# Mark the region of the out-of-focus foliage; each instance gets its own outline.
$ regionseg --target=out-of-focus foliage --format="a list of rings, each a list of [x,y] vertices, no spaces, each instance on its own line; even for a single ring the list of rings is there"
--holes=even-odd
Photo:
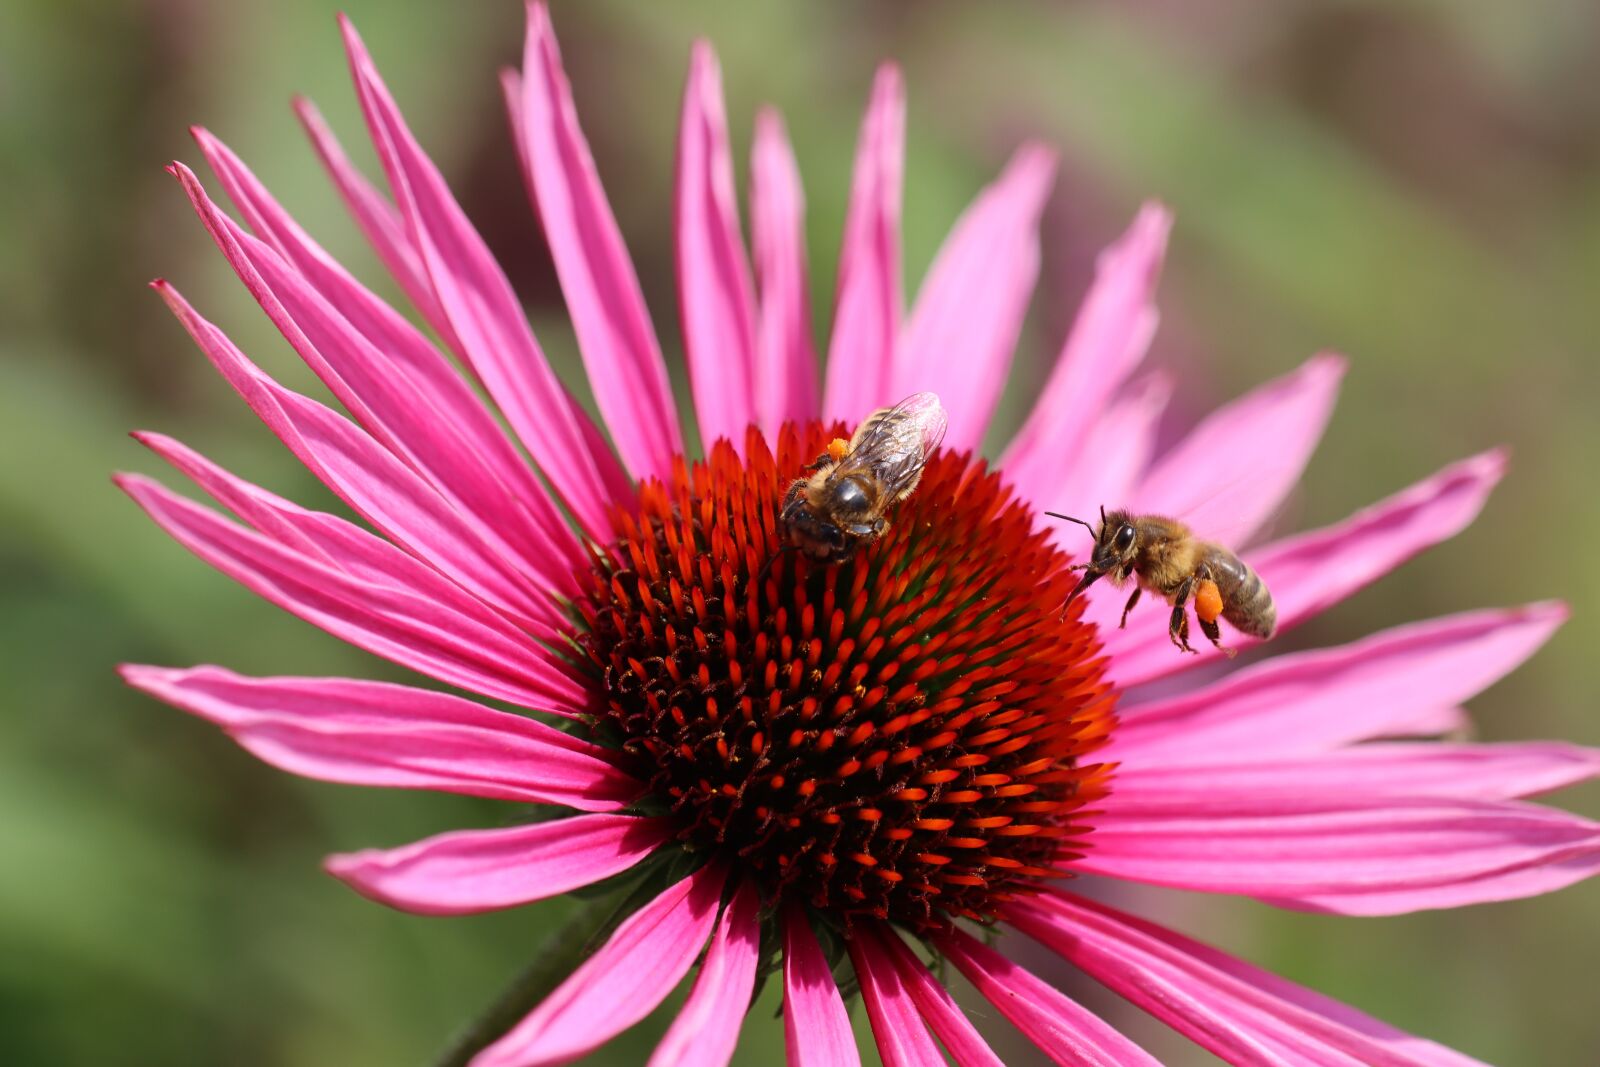
[[[690,39],[703,34],[719,46],[741,160],[755,106],[770,101],[786,110],[807,184],[814,294],[829,294],[856,124],[875,61],[893,56],[905,65],[911,100],[906,218],[907,278],[919,278],[952,218],[1019,140],[1037,136],[1062,148],[1063,170],[1046,223],[1044,275],[1002,418],[1013,423],[1047,367],[1100,246],[1152,195],[1178,211],[1154,358],[1179,376],[1179,422],[1328,346],[1355,359],[1337,416],[1286,522],[1327,522],[1472,450],[1509,442],[1514,471],[1476,527],[1286,640],[1300,646],[1340,642],[1387,625],[1463,608],[1557,596],[1573,601],[1577,617],[1532,665],[1473,703],[1483,736],[1600,739],[1594,648],[1600,645],[1599,308],[1600,240],[1600,8],[1583,0],[1026,3],[558,3],[554,14],[587,129],[664,338],[674,337],[669,204],[676,102]],[[203,122],[235,147],[319,238],[368,280],[380,274],[327,188],[286,107],[292,92],[311,94],[353,145],[362,139],[332,17],[324,0],[212,5],[198,0],[9,0],[0,11],[0,1063],[380,1065],[423,1062],[524,963],[566,902],[471,919],[412,919],[364,902],[316,871],[321,854],[511,817],[488,803],[307,784],[261,767],[210,729],[120,687],[115,661],[217,662],[260,673],[395,673],[261,603],[177,550],[109,486],[110,469],[154,469],[123,429],[159,427],[298,500],[328,500],[211,373],[142,283],[167,275],[262,364],[302,386],[308,377],[214,254],[162,164],[196,157],[184,127]],[[1400,1024],[1498,1062],[1540,1066],[1592,1062],[1600,1037],[1593,992],[1600,895],[1589,886],[1542,900],[1381,921],[1297,916],[1232,901],[1150,898],[1180,925]],[[515,277],[548,348],[573,369],[571,333],[511,155],[494,73],[520,56],[520,4],[348,3],[412,122]],[[769,987],[741,1045],[742,1063],[771,1063],[782,1043]],[[660,1017],[594,1059],[641,1063]],[[1125,1021],[1173,1064],[1204,1061],[1138,1018]],[[1595,814],[1593,788],[1569,802]]]

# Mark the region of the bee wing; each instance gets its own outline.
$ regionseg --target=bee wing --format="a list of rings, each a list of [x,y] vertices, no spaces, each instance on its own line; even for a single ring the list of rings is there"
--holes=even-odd
[[[875,411],[862,422],[851,439],[848,451],[833,473],[838,476],[865,472],[884,485],[891,501],[910,493],[917,483],[928,458],[942,441],[947,427],[947,415],[935,393],[919,391],[891,407]]]

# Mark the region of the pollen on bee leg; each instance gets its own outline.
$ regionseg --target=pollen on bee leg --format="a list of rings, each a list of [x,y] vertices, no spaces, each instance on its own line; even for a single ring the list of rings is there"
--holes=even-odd
[[[1219,589],[1216,583],[1209,579],[1203,579],[1197,584],[1194,596],[1194,604],[1196,615],[1207,624],[1213,622],[1222,614],[1223,604]]]
[[[849,442],[845,438],[835,437],[828,443],[826,451],[830,459],[836,463],[842,461],[849,448]]]

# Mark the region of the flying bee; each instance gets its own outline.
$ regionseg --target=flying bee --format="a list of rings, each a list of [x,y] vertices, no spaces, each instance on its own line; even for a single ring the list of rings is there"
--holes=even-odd
[[[1196,652],[1189,644],[1187,607],[1192,598],[1201,630],[1213,645],[1232,657],[1234,651],[1220,644],[1219,616],[1241,632],[1264,640],[1273,637],[1278,616],[1271,594],[1257,574],[1231,551],[1219,545],[1196,538],[1187,526],[1173,519],[1118,510],[1107,513],[1102,506],[1099,529],[1083,520],[1052,512],[1046,514],[1086,526],[1094,534],[1095,544],[1089,563],[1078,565],[1085,573],[1067,597],[1063,610],[1092,583],[1106,575],[1119,587],[1132,577],[1138,580],[1123,610],[1120,626],[1125,627],[1127,616],[1147,588],[1173,605],[1167,632],[1181,651]]]
[[[887,509],[911,494],[918,484],[928,459],[943,439],[948,419],[935,393],[919,391],[891,407],[875,411],[862,422],[848,441],[836,438],[810,468],[812,473],[793,482],[785,495],[780,521],[791,547],[819,563],[841,563],[850,560],[858,549],[881,537],[888,530]]]

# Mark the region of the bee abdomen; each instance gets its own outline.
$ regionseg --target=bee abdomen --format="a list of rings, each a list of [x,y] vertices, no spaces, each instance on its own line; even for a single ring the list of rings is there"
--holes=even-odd
[[[1206,562],[1218,585],[1224,604],[1222,617],[1240,632],[1263,639],[1272,638],[1277,626],[1277,611],[1270,591],[1254,570],[1231,553],[1214,548]]]

